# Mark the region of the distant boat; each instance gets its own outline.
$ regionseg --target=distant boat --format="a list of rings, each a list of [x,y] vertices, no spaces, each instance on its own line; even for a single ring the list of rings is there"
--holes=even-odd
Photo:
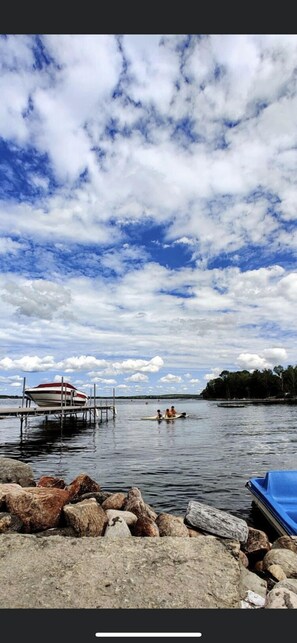
[[[273,470],[266,473],[265,477],[255,477],[251,478],[247,481],[246,486],[251,493],[255,504],[269,522],[280,535],[284,535],[297,536],[297,470]]]
[[[246,404],[242,403],[235,403],[229,402],[231,403],[225,402],[227,403],[218,403],[217,405],[218,407],[229,408],[242,408],[246,406]]]
[[[87,394],[76,389],[72,384],[65,382],[56,382],[54,383],[44,383],[32,388],[25,389],[25,396],[39,406],[45,407],[72,406],[84,406],[88,400],[88,396]]]

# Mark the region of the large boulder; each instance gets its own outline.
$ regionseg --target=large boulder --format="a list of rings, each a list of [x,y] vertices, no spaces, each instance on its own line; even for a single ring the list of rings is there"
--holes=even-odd
[[[59,523],[61,514],[63,507],[69,500],[69,495],[67,491],[63,489],[36,487],[26,487],[24,488],[19,485],[7,484],[9,485],[0,485],[0,495],[4,500],[8,511],[12,514],[16,515],[23,523],[23,530],[27,533],[32,533],[53,527],[56,527]],[[4,490],[7,486],[7,491]]]
[[[36,486],[33,470],[29,464],[23,462],[16,459],[0,457],[0,483],[14,483],[18,484],[23,487],[30,487]]]
[[[102,536],[108,522],[108,518],[105,512],[93,497],[74,504],[68,504],[64,507],[63,512],[66,523],[73,528],[78,536]]]

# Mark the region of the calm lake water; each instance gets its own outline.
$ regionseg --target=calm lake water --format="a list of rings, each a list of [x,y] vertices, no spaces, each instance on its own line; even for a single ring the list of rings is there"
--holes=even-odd
[[[116,400],[117,414],[116,418],[94,426],[80,422],[74,424],[66,422],[62,428],[56,419],[30,418],[20,434],[20,419],[0,419],[0,455],[21,460],[31,465],[36,481],[43,475],[60,476],[69,484],[79,473],[86,473],[106,491],[126,491],[133,485],[141,490],[144,500],[157,510],[184,515],[189,500],[196,500],[245,518],[251,523],[251,495],[245,487],[246,481],[253,476],[262,476],[270,469],[297,469],[297,406],[262,405],[231,409],[218,407],[215,402],[170,400],[164,405],[155,401]],[[187,419],[168,422],[144,421],[141,417],[155,414],[157,407],[162,409],[174,403],[177,411],[186,411],[189,415]],[[21,406],[21,400],[1,400],[0,405]]]

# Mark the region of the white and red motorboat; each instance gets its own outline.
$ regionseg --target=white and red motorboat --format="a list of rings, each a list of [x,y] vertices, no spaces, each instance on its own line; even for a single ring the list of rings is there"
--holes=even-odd
[[[39,406],[47,407],[64,406],[84,406],[88,399],[88,395],[85,393],[76,389],[72,384],[65,382],[56,382],[52,383],[44,383],[32,388],[25,388],[25,396]]]

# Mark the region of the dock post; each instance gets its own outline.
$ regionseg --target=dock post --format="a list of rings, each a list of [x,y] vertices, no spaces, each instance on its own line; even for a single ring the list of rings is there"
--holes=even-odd
[[[26,381],[26,377],[24,377],[23,380],[23,384],[22,399],[22,407],[24,406],[25,392]]]
[[[63,426],[64,414],[63,400],[64,384],[64,379],[62,375],[61,382],[61,423]]]
[[[114,419],[116,415],[115,400],[115,388],[113,388],[113,417]]]
[[[90,395],[89,412],[88,414],[89,418],[89,422],[91,423],[91,418],[92,412],[91,408],[92,404],[92,390],[90,387]]]
[[[96,385],[94,382],[94,394],[93,392],[94,400],[94,425],[96,422],[97,413],[96,400]]]

